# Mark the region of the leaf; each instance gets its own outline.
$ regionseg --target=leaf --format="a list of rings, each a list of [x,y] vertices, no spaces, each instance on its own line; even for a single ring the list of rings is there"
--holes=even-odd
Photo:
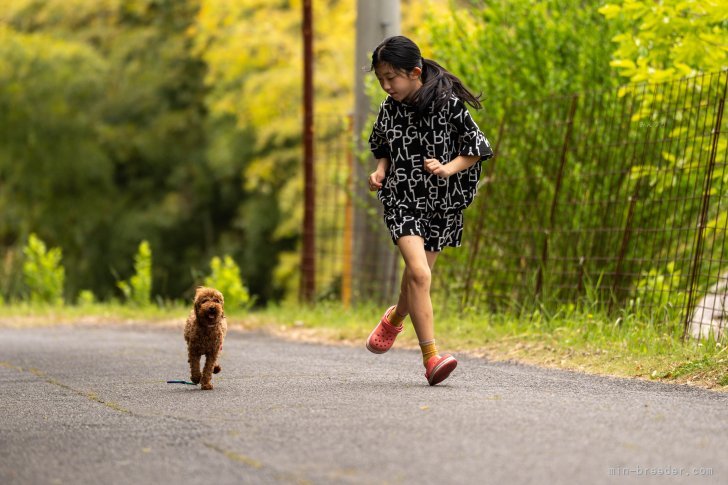
[[[636,65],[632,60],[626,59],[616,59],[610,62],[610,66],[614,67],[625,68],[634,70],[637,66]]]
[[[607,4],[602,7],[598,9],[598,12],[604,16],[609,20],[616,18],[620,14],[622,9],[619,5],[611,4]]]

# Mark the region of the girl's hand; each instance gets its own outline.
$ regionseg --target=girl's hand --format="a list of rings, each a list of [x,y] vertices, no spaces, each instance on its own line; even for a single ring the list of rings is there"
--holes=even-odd
[[[379,170],[377,170],[371,174],[368,181],[370,191],[374,191],[378,190],[382,188],[383,182],[386,176],[386,172]]]
[[[449,166],[451,164],[444,165],[436,159],[429,158],[424,160],[424,167],[426,171],[433,174],[443,178],[447,178],[453,174]]]

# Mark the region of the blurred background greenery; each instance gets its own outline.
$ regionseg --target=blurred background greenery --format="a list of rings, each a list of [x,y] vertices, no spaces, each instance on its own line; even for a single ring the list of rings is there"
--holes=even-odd
[[[301,1],[263,0],[4,0],[0,16],[0,255],[0,294],[6,302],[31,298],[32,291],[23,275],[33,233],[50,248],[62,249],[62,298],[67,301],[132,297],[142,241],[146,241],[153,255],[146,295],[165,300],[185,297],[224,261],[236,263],[252,300],[262,305],[295,294],[302,212],[301,147]],[[728,8],[724,1],[613,1],[573,0],[417,1],[402,1],[402,33],[418,41],[426,57],[434,57],[484,96],[486,109],[474,115],[490,137],[508,102],[615,87],[629,81],[660,81],[727,68]],[[349,114],[353,107],[355,0],[315,0],[316,111],[322,116]],[[45,251],[33,239],[40,262]]]

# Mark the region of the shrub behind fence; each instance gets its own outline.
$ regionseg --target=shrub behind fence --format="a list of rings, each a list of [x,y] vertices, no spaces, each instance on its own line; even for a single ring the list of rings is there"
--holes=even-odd
[[[723,281],[728,259],[725,249],[726,215],[726,138],[722,123],[727,75],[726,71],[668,83],[631,85],[615,90],[511,104],[499,128],[495,162],[487,167],[476,206],[467,212],[466,254],[458,256],[447,280],[440,281],[440,286],[458,285],[464,306],[497,310],[518,301],[573,302],[588,295],[607,303],[610,308],[630,306],[650,311],[673,308],[688,321],[709,287]]]

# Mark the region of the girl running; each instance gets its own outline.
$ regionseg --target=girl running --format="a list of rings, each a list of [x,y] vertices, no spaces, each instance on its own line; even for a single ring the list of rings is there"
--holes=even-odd
[[[373,52],[371,67],[388,96],[382,103],[369,140],[372,152],[377,161],[377,167],[368,180],[370,190],[375,191],[384,208],[384,219],[394,243],[398,247],[405,264],[398,302],[386,310],[365,344],[370,351],[380,354],[388,351],[403,328],[403,320],[410,315],[422,352],[428,383],[434,385],[446,379],[457,366],[457,360],[450,354],[440,355],[435,343],[433,309],[430,295],[431,271],[440,252],[445,247],[460,247],[463,228],[463,210],[473,201],[481,171],[481,162],[493,157],[490,144],[471,117],[464,103],[481,109],[480,99],[468,90],[459,79],[434,61],[422,58],[418,45],[404,36],[386,38]]]

